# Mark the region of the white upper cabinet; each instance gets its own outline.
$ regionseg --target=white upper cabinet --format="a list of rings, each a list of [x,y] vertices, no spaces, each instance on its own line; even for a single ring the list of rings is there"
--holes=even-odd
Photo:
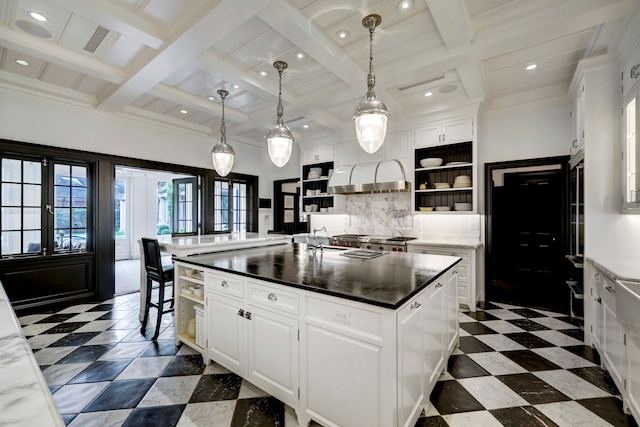
[[[448,144],[465,141],[471,141],[473,138],[473,123],[471,117],[466,119],[454,120],[434,123],[424,127],[419,128],[415,130],[415,147],[421,147]]]
[[[399,159],[408,158],[412,157],[411,130],[396,132],[388,134],[382,147],[384,160]]]
[[[584,119],[584,85],[582,82],[579,86],[578,92],[574,97],[572,104],[571,118],[572,120],[572,139],[570,149],[570,153],[572,156],[577,154],[584,149],[585,136],[584,127],[585,122]]]
[[[335,166],[338,167],[348,165],[352,165],[357,163],[357,155],[358,145],[356,141],[347,141],[345,142],[337,143],[336,145]]]
[[[640,153],[637,135],[640,121],[640,43],[623,67],[622,80],[624,105],[622,111],[623,115],[622,172],[622,211],[628,213],[640,213],[640,176],[638,172],[640,165]]]
[[[302,151],[302,165],[308,164],[329,162],[334,160],[334,145],[327,145],[329,146],[316,147],[308,149]]]

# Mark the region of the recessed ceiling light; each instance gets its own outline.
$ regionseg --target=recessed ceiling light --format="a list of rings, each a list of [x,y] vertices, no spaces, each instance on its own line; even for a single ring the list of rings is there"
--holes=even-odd
[[[15,62],[20,65],[23,66],[28,66],[29,64],[29,62],[25,60],[21,59],[16,59]]]
[[[433,95],[433,93],[429,91],[430,92],[426,92],[424,96],[427,97],[429,97]]]
[[[215,97],[213,96],[208,96],[207,98],[212,101],[216,100],[215,99]]]
[[[302,127],[305,129],[308,129],[309,127],[309,125],[308,124],[304,124]]]
[[[537,64],[531,64],[526,67],[526,70],[533,70],[537,68]]]
[[[438,91],[443,94],[448,93],[454,92],[457,88],[458,87],[454,84],[450,84],[439,88]]]
[[[300,59],[304,59],[306,55],[302,52],[298,52],[296,55],[296,58],[302,60]]]
[[[267,76],[269,74],[266,71],[262,70],[260,72],[259,70],[259,75],[263,77]]]
[[[30,14],[29,15],[36,20],[42,22],[44,22],[48,20],[47,17],[38,12],[32,11],[28,13]]]
[[[235,84],[234,84],[231,86],[235,89],[239,89],[240,87],[239,85]]]
[[[414,4],[413,0],[401,0],[397,5],[398,10],[402,11],[406,11],[411,10]]]
[[[349,37],[350,33],[346,30],[341,30],[336,33],[336,37],[343,40]]]
[[[188,112],[186,109],[182,109],[181,108],[180,113],[185,114],[189,113]]]

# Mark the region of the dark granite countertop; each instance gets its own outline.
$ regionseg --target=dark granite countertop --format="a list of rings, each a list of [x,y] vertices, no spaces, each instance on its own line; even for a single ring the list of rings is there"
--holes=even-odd
[[[303,244],[292,243],[283,245],[223,252],[174,258],[176,261],[262,280],[392,309],[396,309],[443,274],[448,269],[460,261],[459,257],[406,253],[387,252],[383,255],[372,259],[356,259],[342,256],[343,250],[326,248],[322,254],[319,250],[315,255]]]

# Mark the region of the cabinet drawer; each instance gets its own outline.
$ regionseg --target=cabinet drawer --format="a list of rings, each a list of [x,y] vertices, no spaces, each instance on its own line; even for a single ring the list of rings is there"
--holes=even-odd
[[[220,273],[215,273],[205,272],[205,284],[207,289],[223,295],[236,297],[240,298],[244,298],[244,281],[234,276],[230,276]]]
[[[469,305],[470,300],[469,289],[469,283],[463,283],[459,282],[458,285],[458,297],[459,303],[463,303]]]
[[[278,312],[286,312],[297,315],[299,312],[299,297],[297,293],[283,290],[279,288],[267,286],[256,283],[248,282],[247,291],[247,295],[248,303],[256,305],[268,309],[274,310]]]
[[[378,341],[382,339],[383,325],[383,317],[382,313],[368,310],[340,303],[336,301],[320,299],[312,297],[308,297],[307,302],[307,312],[306,317],[309,322],[321,324],[326,328],[340,331],[341,333],[350,332],[354,335],[370,340]]]
[[[436,249],[432,248],[425,248],[420,252],[424,253],[437,255],[456,256],[463,258],[461,262],[465,262],[470,263],[471,256],[469,251],[462,250],[453,248],[440,248]]]
[[[470,270],[471,272],[470,263],[461,261],[453,267],[453,271],[454,270],[458,272],[458,281],[461,282],[470,282]]]

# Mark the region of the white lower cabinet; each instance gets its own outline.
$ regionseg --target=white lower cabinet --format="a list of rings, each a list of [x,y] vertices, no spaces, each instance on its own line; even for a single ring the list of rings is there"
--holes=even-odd
[[[412,427],[427,404],[429,395],[458,342],[457,270],[453,267],[399,308],[395,310],[252,279],[237,275],[205,269],[205,320],[207,327],[206,349],[202,350],[205,361],[213,360],[244,378],[293,408],[296,412],[300,425],[307,426],[312,418],[326,427],[366,426],[371,427]]]
[[[603,352],[604,364],[620,391],[623,392],[624,388],[625,359],[624,338],[624,333],[616,318],[615,289],[614,283],[605,277],[603,282],[604,290],[602,298],[603,318]]]
[[[626,339],[626,358],[627,362],[626,369],[627,376],[625,386],[626,384],[626,393],[625,406],[634,417],[636,420],[640,420],[640,337]]]

